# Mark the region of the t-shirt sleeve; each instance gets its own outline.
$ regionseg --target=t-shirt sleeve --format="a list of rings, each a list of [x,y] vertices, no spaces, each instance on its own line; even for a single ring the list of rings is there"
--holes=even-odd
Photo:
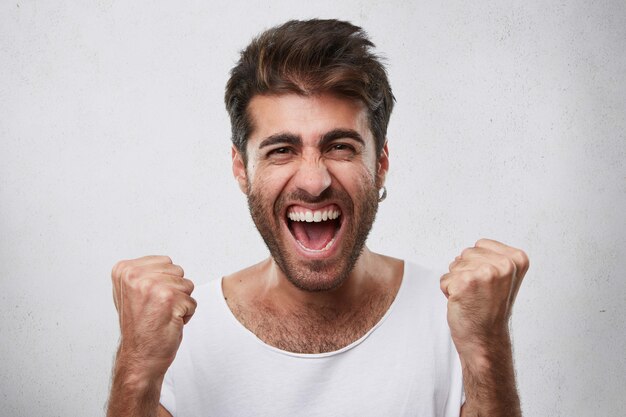
[[[171,367],[166,374],[164,378],[161,390],[160,399],[160,404],[167,409],[170,414],[174,417],[176,417],[176,404],[174,392],[174,385],[171,371]]]

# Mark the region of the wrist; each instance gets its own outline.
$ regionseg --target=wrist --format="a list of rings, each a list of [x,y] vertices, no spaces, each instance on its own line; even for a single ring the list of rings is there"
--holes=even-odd
[[[163,379],[162,375],[146,372],[140,367],[131,365],[118,355],[115,363],[111,391],[109,399],[107,417],[135,416],[139,415],[156,417],[158,405]]]
[[[500,359],[504,353],[504,356],[512,352],[511,340],[508,332],[496,335],[492,335],[480,337],[473,340],[455,340],[455,346],[462,361],[480,364]]]
[[[152,392],[155,388],[160,389],[164,376],[164,372],[155,371],[153,366],[145,362],[124,356],[118,353],[115,364],[114,373],[114,383],[123,387],[126,392],[133,392],[138,394]]]

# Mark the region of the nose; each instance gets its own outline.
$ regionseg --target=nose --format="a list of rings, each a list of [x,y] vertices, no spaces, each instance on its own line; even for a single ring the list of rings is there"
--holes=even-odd
[[[331,184],[332,180],[329,172],[324,162],[319,155],[312,156],[303,158],[294,179],[295,185],[296,187],[314,197],[320,196]]]

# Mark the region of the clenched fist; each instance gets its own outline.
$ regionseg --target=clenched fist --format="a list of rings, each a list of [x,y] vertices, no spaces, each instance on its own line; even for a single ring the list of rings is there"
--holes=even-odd
[[[498,348],[499,344],[509,344],[508,322],[517,293],[529,266],[529,259],[523,251],[490,239],[481,239],[471,248],[465,249],[449,266],[449,272],[441,277],[440,285],[441,289],[448,299],[448,322],[453,340],[461,357],[479,356]]]
[[[129,372],[143,380],[155,380],[161,378],[173,361],[181,341],[183,327],[193,315],[196,307],[196,302],[191,296],[194,286],[192,282],[184,277],[183,269],[166,256],[147,256],[137,259],[120,261],[112,268],[113,297],[119,317],[121,338],[117,361]]]

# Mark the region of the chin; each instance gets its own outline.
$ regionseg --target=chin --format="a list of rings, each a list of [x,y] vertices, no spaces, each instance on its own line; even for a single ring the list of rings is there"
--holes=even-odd
[[[322,261],[310,261],[306,267],[296,268],[291,268],[286,265],[281,265],[282,262],[276,257],[273,257],[291,284],[304,291],[313,292],[330,291],[341,287],[348,277],[354,265],[348,265],[338,268],[329,267],[328,262]]]

